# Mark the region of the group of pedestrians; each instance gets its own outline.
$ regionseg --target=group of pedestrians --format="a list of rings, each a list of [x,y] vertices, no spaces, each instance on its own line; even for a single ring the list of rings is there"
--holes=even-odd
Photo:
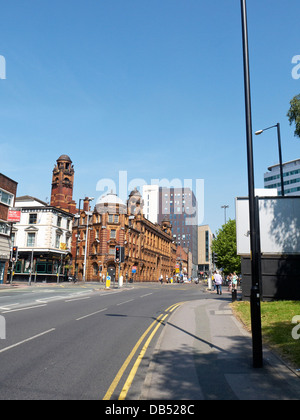
[[[217,290],[217,294],[222,296],[222,292],[223,278],[220,273],[216,270],[217,271],[214,271],[212,280],[214,285],[214,290]],[[228,291],[231,292],[234,290],[237,290],[238,284],[238,277],[236,273],[234,271],[233,275],[232,273],[227,276]]]

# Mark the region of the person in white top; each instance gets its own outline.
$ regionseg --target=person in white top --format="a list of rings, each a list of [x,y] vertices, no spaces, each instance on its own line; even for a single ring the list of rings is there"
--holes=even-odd
[[[217,289],[217,294],[222,295],[222,286],[223,280],[221,275],[216,271],[215,270],[214,276],[215,282]]]

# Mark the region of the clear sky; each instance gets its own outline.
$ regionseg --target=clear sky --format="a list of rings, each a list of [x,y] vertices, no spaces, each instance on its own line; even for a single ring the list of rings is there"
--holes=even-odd
[[[224,222],[223,204],[229,204],[228,217],[235,218],[234,200],[236,196],[246,196],[248,191],[240,0],[11,0],[1,0],[0,53],[6,59],[6,80],[0,80],[0,171],[18,182],[18,195],[32,195],[43,200],[50,197],[51,173],[57,158],[62,154],[69,154],[75,166],[74,197],[76,201],[87,195],[97,198],[103,193],[96,188],[103,179],[111,179],[118,185],[119,171],[127,171],[128,183],[137,178],[150,183],[152,179],[189,179],[195,185],[197,179],[204,179],[204,223],[210,225],[214,233]],[[253,131],[281,122],[283,161],[300,158],[300,139],[296,139],[286,116],[290,100],[300,92],[300,80],[292,77],[293,57],[300,54],[299,30],[300,0],[247,0],[250,49],[253,126]],[[256,138],[254,148],[256,187],[263,187],[263,175],[268,166],[278,163],[276,130],[271,130]]]

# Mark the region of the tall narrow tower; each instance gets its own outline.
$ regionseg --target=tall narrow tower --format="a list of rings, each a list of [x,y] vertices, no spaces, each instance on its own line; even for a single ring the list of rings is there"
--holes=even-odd
[[[76,204],[73,200],[73,194],[74,174],[75,172],[70,157],[66,155],[62,155],[57,159],[57,163],[53,170],[52,182],[51,199],[51,206],[53,206],[68,212],[75,214],[76,212]]]

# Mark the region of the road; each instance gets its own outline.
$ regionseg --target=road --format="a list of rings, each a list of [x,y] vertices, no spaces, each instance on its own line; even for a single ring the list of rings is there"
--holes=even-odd
[[[199,285],[175,285],[142,284],[127,288],[108,291],[95,289],[86,284],[84,288],[77,285],[66,287],[37,287],[0,291],[0,314],[6,325],[6,339],[0,339],[0,400],[94,400],[137,399],[149,366],[151,355],[164,324],[182,302],[205,297]]]

